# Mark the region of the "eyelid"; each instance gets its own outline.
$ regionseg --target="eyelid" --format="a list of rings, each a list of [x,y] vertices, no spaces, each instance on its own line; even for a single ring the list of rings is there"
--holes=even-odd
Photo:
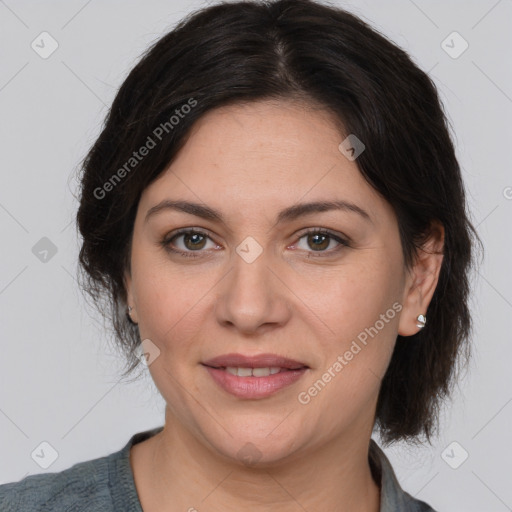
[[[327,228],[316,227],[303,229],[297,236],[297,242],[305,236],[318,234],[327,235],[330,239],[334,241],[339,245],[333,249],[322,251],[305,251],[308,253],[308,257],[314,256],[315,257],[326,257],[336,255],[341,249],[352,247],[352,243],[349,237],[334,231]]]
[[[296,236],[301,239],[304,235],[311,234],[326,234],[330,236],[335,239],[339,239],[347,243],[351,243],[350,238],[341,233],[332,230],[328,228],[316,227],[308,227],[310,228],[305,228],[299,232]]]
[[[184,227],[172,231],[163,237],[161,243],[164,247],[173,252],[181,254],[186,253],[188,254],[196,252],[199,253],[204,252],[208,252],[203,250],[193,251],[186,251],[170,249],[170,244],[173,239],[177,238],[181,235],[192,234],[199,234],[205,237],[215,244],[220,246],[212,237],[207,231],[201,228],[189,227]]]

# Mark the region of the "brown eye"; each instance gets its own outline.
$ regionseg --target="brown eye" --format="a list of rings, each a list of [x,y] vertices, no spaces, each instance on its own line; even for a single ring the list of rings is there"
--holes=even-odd
[[[197,257],[210,251],[205,250],[208,241],[212,242],[213,248],[218,247],[211,239],[207,233],[194,229],[182,229],[170,234],[161,241],[161,245],[168,251],[172,253],[188,257]]]
[[[345,247],[351,247],[348,241],[338,235],[324,230],[316,229],[304,232],[299,238],[299,243],[296,244],[296,247],[309,253],[307,257],[314,256],[327,256],[336,253]],[[305,242],[301,248],[300,241],[305,238]]]
[[[184,244],[187,249],[194,250],[201,249],[205,246],[206,237],[200,233],[192,232],[191,233],[179,235],[183,237]]]
[[[323,234],[315,233],[307,235],[307,239],[309,247],[313,248],[315,251],[320,250],[327,249],[329,245],[330,240],[330,236]]]

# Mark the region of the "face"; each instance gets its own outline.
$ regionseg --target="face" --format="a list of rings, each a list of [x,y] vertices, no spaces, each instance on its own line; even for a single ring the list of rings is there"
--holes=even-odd
[[[397,334],[411,329],[412,315],[400,320],[408,310],[410,275],[404,269],[397,221],[391,206],[362,178],[355,161],[349,160],[338,148],[344,137],[326,112],[290,103],[261,102],[218,109],[200,118],[183,150],[168,169],[142,193],[135,220],[130,271],[126,276],[128,303],[133,306],[132,319],[139,324],[141,340],[150,340],[150,373],[167,404],[168,414],[206,448],[234,460],[254,450],[262,463],[292,459],[339,439],[371,434],[380,383],[390,360]],[[248,357],[269,354],[294,360],[302,369],[284,370],[279,361],[263,360],[252,366],[281,368],[278,375],[242,377],[204,364],[225,354],[237,354]],[[191,208],[162,207],[147,216],[150,210],[164,201],[196,203],[216,212],[216,216]],[[334,209],[286,210],[299,205],[319,202],[345,202],[353,206]],[[225,361],[226,366],[249,366],[242,361]]]

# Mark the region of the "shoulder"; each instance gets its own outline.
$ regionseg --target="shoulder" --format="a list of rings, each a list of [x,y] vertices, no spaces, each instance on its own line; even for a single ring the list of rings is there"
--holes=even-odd
[[[78,463],[67,469],[60,472],[46,473],[28,476],[18,482],[5,484],[0,486],[0,508],[1,512],[29,511],[57,511],[61,510],[104,511],[112,510],[112,501],[109,489],[109,462],[117,454],[112,454],[105,457]]]
[[[149,438],[162,430],[163,426],[134,434],[123,448],[106,456],[78,463],[60,472],[31,475],[17,482],[0,485],[0,512],[58,512],[62,511],[99,512],[142,512],[134,481],[130,463],[130,450],[133,445]]]
[[[369,461],[375,479],[380,483],[381,493],[381,512],[437,512],[429,504],[414,497],[402,489],[391,464],[389,460],[384,452],[373,439],[370,440]]]
[[[403,491],[403,496],[404,502],[407,506],[407,512],[437,512],[427,503],[411,496],[408,492]]]

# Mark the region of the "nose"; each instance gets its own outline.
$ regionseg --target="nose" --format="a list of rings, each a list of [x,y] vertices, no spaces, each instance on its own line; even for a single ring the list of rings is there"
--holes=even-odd
[[[228,327],[241,333],[248,335],[260,333],[283,326],[288,322],[291,315],[291,306],[289,299],[291,292],[283,283],[282,277],[278,275],[279,271],[272,266],[264,251],[258,258],[251,262],[245,260],[237,254],[234,257],[233,267],[226,277],[221,281],[215,308],[216,320],[224,327]]]

